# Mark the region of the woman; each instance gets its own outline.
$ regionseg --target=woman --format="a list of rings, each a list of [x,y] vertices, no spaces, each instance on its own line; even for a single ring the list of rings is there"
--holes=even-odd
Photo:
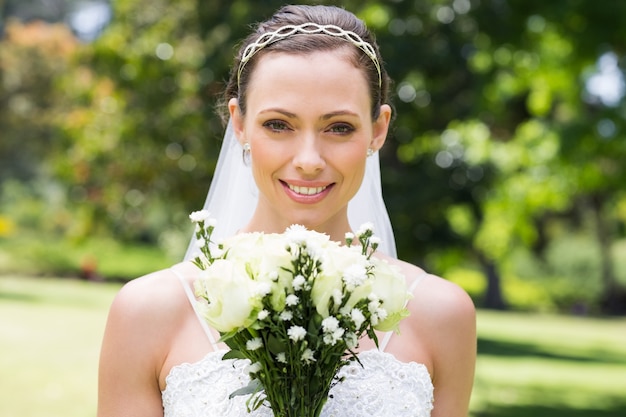
[[[334,240],[341,241],[351,228],[352,212],[369,211],[389,244],[381,255],[400,267],[414,296],[408,305],[411,315],[400,323],[400,334],[380,335],[382,353],[376,351],[373,340],[361,340],[359,351],[374,360],[334,387],[322,415],[357,416],[361,415],[459,417],[467,415],[475,361],[475,310],[467,295],[453,284],[394,258],[393,242],[379,190],[376,152],[384,145],[391,117],[387,96],[388,79],[374,40],[361,21],[341,8],[319,6],[285,6],[244,41],[236,61],[224,96],[230,122],[207,205],[222,229],[221,234],[256,231],[280,233],[293,223],[328,234]],[[244,398],[229,399],[227,394],[247,383],[243,361],[220,361],[225,346],[215,342],[220,335],[200,320],[192,307],[190,286],[200,271],[188,261],[132,281],[122,289],[112,304],[102,348],[100,368],[98,416],[247,416]],[[252,187],[256,203],[248,214],[244,196],[250,193],[249,185],[228,183],[240,179],[238,163],[228,160],[238,146],[245,159],[257,187]],[[348,204],[358,192],[361,202],[349,212]],[[261,408],[251,416],[271,416],[269,410]],[[362,191],[371,186],[375,195]],[[220,182],[229,184],[220,192]]]

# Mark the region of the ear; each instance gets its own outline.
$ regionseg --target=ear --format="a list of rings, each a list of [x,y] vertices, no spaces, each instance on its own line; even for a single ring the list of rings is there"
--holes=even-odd
[[[373,133],[372,140],[370,144],[370,148],[375,151],[378,151],[384,144],[386,140],[390,122],[391,118],[391,113],[392,111],[390,106],[386,104],[381,105],[380,112],[378,119],[374,121],[373,126]]]
[[[244,119],[238,104],[238,99],[234,98],[231,98],[228,103],[228,107],[230,115],[231,122],[235,136],[242,145],[245,141],[244,136]]]

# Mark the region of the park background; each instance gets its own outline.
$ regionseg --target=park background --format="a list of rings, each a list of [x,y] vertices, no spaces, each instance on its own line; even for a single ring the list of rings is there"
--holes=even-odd
[[[357,0],[339,2],[303,2],[341,5],[358,14],[375,32],[392,80],[396,118],[389,140],[381,152],[384,194],[396,234],[399,256],[463,286],[478,305],[479,354],[472,417],[573,416],[626,416],[626,83],[626,2],[605,0]],[[238,41],[249,32],[250,24],[268,17],[283,1],[153,0],[0,0],[0,331],[0,414],[4,416],[95,416],[96,369],[99,345],[109,304],[122,283],[180,260],[192,230],[186,215],[202,206],[217,158],[223,127],[214,109]]]

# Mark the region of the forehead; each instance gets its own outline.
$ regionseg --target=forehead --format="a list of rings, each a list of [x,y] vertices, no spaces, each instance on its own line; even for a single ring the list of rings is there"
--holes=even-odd
[[[308,101],[314,99],[325,100],[352,100],[360,102],[369,109],[369,89],[367,80],[364,70],[356,66],[353,56],[349,48],[341,48],[327,51],[318,51],[307,53],[267,52],[258,58],[251,75],[247,96],[247,104],[253,104],[259,101],[275,100],[291,98],[297,100],[300,94],[301,98]]]

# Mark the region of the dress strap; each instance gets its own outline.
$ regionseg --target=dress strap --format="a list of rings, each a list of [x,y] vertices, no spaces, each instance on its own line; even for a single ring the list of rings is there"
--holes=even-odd
[[[389,331],[384,334],[382,341],[379,345],[379,350],[384,352],[394,332],[393,331]],[[408,289],[408,292],[412,294],[417,286],[417,285],[427,274],[424,270],[411,284]],[[407,303],[408,305],[408,300]]]
[[[216,341],[211,330],[206,322],[195,307],[197,302],[196,298],[193,293],[188,282],[179,271],[172,267],[170,269],[178,278],[185,291],[186,294],[191,304],[191,306],[199,321],[201,326],[205,332],[212,346],[214,351],[218,351],[219,349]]]

